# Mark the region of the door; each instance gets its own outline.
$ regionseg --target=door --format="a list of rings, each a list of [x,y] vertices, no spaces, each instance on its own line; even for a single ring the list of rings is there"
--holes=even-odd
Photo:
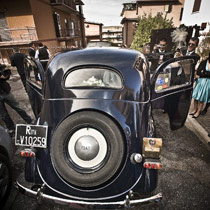
[[[33,111],[36,118],[38,118],[39,114],[40,114],[43,102],[43,90],[44,82],[43,84],[44,78],[44,71],[40,62],[39,61],[32,58],[26,58],[25,61],[25,65],[26,83],[26,87],[28,95],[31,105]]]
[[[192,56],[183,57],[171,59],[160,65],[156,70],[151,79],[151,89],[152,87],[151,95],[151,99],[153,108],[159,108],[164,110],[168,113],[170,122],[170,126],[172,130],[178,129],[183,126],[187,117],[191,101],[191,97],[193,88],[194,73],[195,67],[195,62]]]

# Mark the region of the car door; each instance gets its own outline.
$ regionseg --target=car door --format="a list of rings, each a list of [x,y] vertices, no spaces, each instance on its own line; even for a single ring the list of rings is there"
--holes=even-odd
[[[43,100],[43,92],[44,82],[43,84],[44,78],[44,71],[40,62],[39,61],[32,58],[27,57],[25,60],[24,67],[25,65],[26,84],[27,93],[31,104],[32,109],[36,118],[38,118],[39,115],[41,111]]]
[[[169,114],[170,127],[173,130],[177,129],[183,126],[187,117],[191,101],[193,86],[195,66],[195,61],[193,56],[184,56],[186,57],[174,58],[169,60],[160,65],[152,76],[151,81],[151,99],[153,108],[158,108],[162,109]]]

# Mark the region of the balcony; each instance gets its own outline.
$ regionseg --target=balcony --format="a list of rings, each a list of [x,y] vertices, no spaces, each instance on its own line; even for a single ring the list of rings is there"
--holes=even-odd
[[[26,44],[32,41],[34,41],[38,40],[38,39],[35,27],[23,27],[25,28],[11,29],[4,29],[5,32],[3,37],[0,37],[0,46],[8,45],[9,44],[13,45],[14,44]]]
[[[50,3],[51,1],[51,5],[57,9],[61,10],[65,12],[69,13],[73,11],[76,12],[76,5],[74,0],[51,0]]]
[[[63,28],[59,30],[59,33],[60,37],[59,35],[58,40],[63,41],[63,40],[67,40],[75,38],[79,36],[79,30],[71,29],[70,29]]]

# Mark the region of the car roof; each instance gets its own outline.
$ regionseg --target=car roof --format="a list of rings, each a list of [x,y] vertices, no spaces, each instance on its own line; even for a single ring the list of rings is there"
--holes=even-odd
[[[137,56],[139,52],[135,50],[126,49],[122,48],[110,47],[97,48],[93,47],[95,48],[87,48],[80,50],[69,51],[67,52],[61,53],[55,56],[52,60],[49,65],[48,72],[47,74],[49,74],[52,76],[60,69],[62,69],[63,73],[67,72],[70,69],[75,68],[73,67],[96,65],[111,67],[116,69],[122,73],[131,70],[129,69],[133,69],[133,65]]]

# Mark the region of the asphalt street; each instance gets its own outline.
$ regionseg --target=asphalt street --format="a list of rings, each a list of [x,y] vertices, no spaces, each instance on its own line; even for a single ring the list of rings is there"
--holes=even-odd
[[[163,198],[161,202],[157,204],[152,204],[135,207],[134,210],[171,210],[169,209],[178,210],[210,210],[210,152],[207,147],[197,136],[197,135],[185,126],[177,131],[171,131],[169,127],[168,118],[167,114],[163,114],[160,110],[154,110],[154,114],[157,130],[157,137],[163,138],[163,148],[161,162],[162,160],[163,167],[159,173],[159,179],[158,186],[153,194],[160,192],[163,194]],[[44,203],[38,204],[36,200],[25,196],[20,193],[14,188],[13,189],[7,209],[14,210],[30,209],[31,210],[63,210],[70,209],[66,206],[54,205]],[[33,116],[27,95],[15,70],[13,71],[13,75],[10,81],[12,87],[12,91],[16,98],[24,109],[32,116]],[[14,147],[14,154],[13,165],[14,179],[24,172],[24,160],[19,156],[20,148]],[[16,123],[25,123],[13,110],[9,109],[10,114]],[[12,140],[14,143],[14,138]]]

